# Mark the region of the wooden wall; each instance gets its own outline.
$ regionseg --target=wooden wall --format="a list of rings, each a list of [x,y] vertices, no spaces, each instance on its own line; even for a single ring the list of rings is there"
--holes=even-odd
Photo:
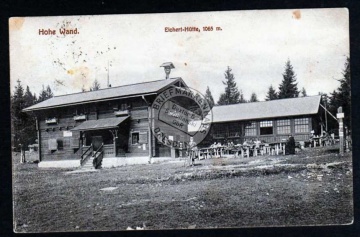
[[[39,122],[41,149],[41,161],[48,160],[57,160],[80,159],[81,153],[81,149],[74,149],[71,145],[71,139],[75,138],[80,140],[80,131],[72,131],[72,137],[67,137],[71,129],[79,125],[84,121],[74,121],[74,115],[86,114],[88,120],[94,120],[98,119],[111,118],[115,117],[114,113],[114,109],[123,108],[125,103],[130,113],[130,128],[127,130],[129,142],[128,153],[129,156],[149,156],[149,145],[146,143],[144,148],[143,144],[133,145],[131,143],[131,133],[133,132],[148,133],[149,127],[147,106],[144,100],[141,97],[124,100],[87,104],[46,110],[36,112]],[[51,151],[49,148],[49,139],[57,139],[58,149]],[[46,124],[44,119],[57,117],[57,124]]]
[[[304,141],[309,140],[311,130],[315,129],[316,131],[320,130],[315,127],[320,126],[316,122],[316,116],[302,116],[304,117],[299,117],[283,118],[286,119],[290,119],[290,127],[291,131],[287,134],[277,134],[277,119],[266,119],[273,121],[273,133],[268,135],[260,135],[260,124],[259,126],[261,120],[256,121],[256,135],[252,136],[245,136],[244,131],[239,131],[239,136],[233,137],[223,136],[217,137],[215,134],[216,126],[220,126],[224,127],[224,130],[229,130],[229,131],[233,130],[233,126],[234,122],[214,124],[212,125],[211,130],[208,135],[200,145],[205,147],[208,146],[214,142],[219,142],[223,143],[227,140],[228,141],[232,141],[236,144],[242,144],[245,139],[258,139],[269,143],[274,142],[278,142],[284,139],[287,139],[290,134],[292,134],[296,141]],[[295,118],[309,118],[308,125],[308,130],[304,132],[295,132],[295,126],[294,122]],[[246,121],[241,121],[236,123],[242,124],[246,123]]]
[[[129,152],[126,156],[148,156],[149,154],[149,144],[148,137],[149,127],[148,112],[147,108],[138,108],[140,109],[135,109],[131,111],[131,119],[129,137],[128,142]],[[132,144],[132,138],[131,134],[134,133],[139,133],[140,136],[146,137],[146,143],[141,141],[140,140],[138,144]]]
[[[72,132],[72,137],[66,136],[66,133],[70,132],[70,129],[74,127],[77,123],[71,118],[65,118],[67,117],[59,119],[57,124],[46,124],[44,119],[39,121],[41,141],[41,160],[52,160],[75,159],[80,159],[81,152],[80,149],[73,149],[71,146],[71,138],[80,138],[80,132]],[[58,149],[53,151],[49,150],[49,139],[56,139],[57,141]]]

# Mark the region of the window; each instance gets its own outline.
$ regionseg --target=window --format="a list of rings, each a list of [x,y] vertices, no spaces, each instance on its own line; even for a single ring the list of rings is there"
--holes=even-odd
[[[246,124],[245,125],[245,136],[254,136],[258,135],[256,133],[256,122],[250,122]]]
[[[298,118],[294,120],[295,126],[295,133],[309,133],[309,118]]]
[[[273,121],[261,121],[260,124],[260,135],[266,135],[273,134]]]
[[[121,103],[120,110],[122,110],[123,111],[128,109],[128,107],[126,103],[122,104]]]
[[[57,146],[58,150],[63,150],[64,146],[64,141],[63,140],[58,138],[57,141]]]
[[[139,144],[139,132],[135,132],[133,133],[132,134],[132,143],[133,145],[138,144]]]
[[[290,134],[291,132],[290,119],[285,119],[287,120],[278,120],[277,123],[277,133],[280,134]]]
[[[227,132],[227,128],[225,124],[216,124],[215,126],[214,124],[213,131],[213,137],[216,138],[225,138]]]
[[[76,107],[74,112],[73,113],[74,116],[79,115],[83,115],[88,113],[88,109],[87,107],[83,105],[84,106],[78,106]]]
[[[228,129],[228,137],[240,137],[241,133],[241,124],[239,123],[232,123],[227,125],[229,126]]]

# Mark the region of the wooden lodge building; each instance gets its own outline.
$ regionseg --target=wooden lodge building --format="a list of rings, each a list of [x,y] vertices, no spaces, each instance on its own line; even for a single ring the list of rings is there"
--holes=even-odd
[[[209,135],[203,143],[206,146],[215,141],[223,144],[231,141],[235,144],[242,144],[245,139],[252,140],[258,139],[267,143],[274,143],[286,140],[290,134],[295,138],[295,141],[308,141],[312,131],[318,135],[322,133],[323,123],[322,116],[325,110],[320,106],[321,96],[304,97],[258,102],[218,106],[213,107],[213,117],[211,130]]]
[[[38,136],[39,167],[77,167],[84,164],[86,156],[93,154],[101,148],[102,152],[102,167],[118,166],[126,164],[147,163],[161,160],[161,157],[173,158],[177,156],[175,152],[161,143],[152,135],[151,124],[151,106],[156,96],[171,86],[186,88],[187,86],[181,78],[175,78],[107,88],[93,91],[56,96],[27,108],[23,110],[36,116],[36,124]],[[241,143],[246,139],[257,139],[270,143],[286,139],[291,133],[297,141],[308,141],[312,130],[317,134],[321,134],[321,115],[320,96],[312,96],[298,98],[220,106],[215,106],[212,111],[213,116],[211,129],[207,137],[199,146],[201,147],[208,146],[215,141],[222,143],[232,141],[236,144]]]
[[[37,124],[39,155],[39,167],[73,167],[80,166],[79,160],[85,160],[84,154],[89,148],[92,143],[94,153],[102,145],[104,166],[115,166],[123,164],[130,159],[132,163],[149,163],[149,157],[171,157],[171,149],[157,141],[151,134],[150,111],[150,106],[157,95],[171,86],[178,87],[187,87],[182,78],[173,78],[109,88],[86,92],[57,96],[24,109],[25,112],[32,113],[36,118]]]

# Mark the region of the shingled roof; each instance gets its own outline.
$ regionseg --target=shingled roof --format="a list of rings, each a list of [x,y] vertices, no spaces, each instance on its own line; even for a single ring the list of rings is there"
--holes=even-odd
[[[172,79],[152,81],[115,87],[107,88],[94,91],[84,92],[77,93],[58,96],[49,99],[24,109],[23,111],[29,111],[46,109],[50,108],[67,106],[72,105],[85,103],[89,103],[99,101],[130,97],[138,95],[154,94],[159,92],[164,88],[177,82],[180,81],[185,84],[181,78],[172,78]]]
[[[305,97],[286,99],[282,99],[269,101],[237,104],[232,105],[214,106],[212,110],[213,117],[212,122],[215,123],[235,121],[240,121],[284,117],[317,114],[319,110],[321,96],[308,96],[310,97]]]

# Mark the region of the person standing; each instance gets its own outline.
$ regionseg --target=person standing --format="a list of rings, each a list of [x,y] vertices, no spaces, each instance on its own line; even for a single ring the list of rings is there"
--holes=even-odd
[[[20,148],[20,163],[25,163],[25,150],[23,146],[23,144],[19,144]]]
[[[194,165],[194,160],[195,162],[196,157],[198,154],[198,150],[196,142],[194,142],[193,137],[190,138],[189,147],[189,152],[190,150],[189,154],[190,166]]]
[[[290,134],[286,145],[285,152],[286,156],[288,154],[295,154],[295,140],[293,136],[291,135]]]

